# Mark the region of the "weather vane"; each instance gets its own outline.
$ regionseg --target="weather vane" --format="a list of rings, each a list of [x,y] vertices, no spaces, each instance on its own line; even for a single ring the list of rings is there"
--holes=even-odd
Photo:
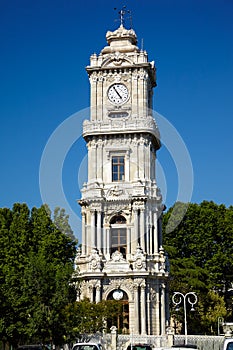
[[[125,19],[128,19],[130,20],[130,28],[132,28],[132,17],[131,12],[130,10],[126,10],[126,6],[123,6],[121,10],[119,12],[118,10],[119,18],[117,21],[119,20],[120,21],[122,26],[124,26],[125,22]],[[126,14],[128,14],[130,15],[126,18],[125,17]],[[117,10],[117,8],[114,8],[114,10]]]

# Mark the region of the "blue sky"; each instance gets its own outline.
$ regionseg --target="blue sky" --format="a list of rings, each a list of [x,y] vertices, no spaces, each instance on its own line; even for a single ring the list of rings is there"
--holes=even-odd
[[[199,203],[203,200],[211,200],[228,206],[233,204],[232,180],[233,176],[232,148],[233,112],[233,2],[229,0],[138,0],[113,1],[43,0],[38,1],[24,0],[0,0],[0,114],[1,118],[0,139],[1,144],[0,199],[0,207],[11,207],[16,202],[25,202],[31,207],[40,206],[42,202],[39,183],[39,172],[42,153],[49,138],[59,125],[74,113],[89,107],[89,83],[85,68],[89,63],[89,56],[94,52],[98,53],[106,44],[105,34],[107,30],[113,30],[118,27],[116,7],[120,9],[124,4],[132,12],[134,29],[138,37],[138,45],[147,50],[150,60],[155,60],[157,71],[157,87],[154,94],[154,109],[168,120],[181,136],[191,157],[194,176],[194,186],[191,201]],[[71,216],[71,225],[79,238],[79,224],[76,215],[79,215],[79,207],[76,200],[80,198],[80,185],[76,179],[85,177],[85,165],[80,178],[80,165],[86,153],[85,143],[80,138],[70,147],[62,167],[62,184],[67,202],[66,210]],[[165,146],[158,153],[159,163],[166,180],[166,204],[169,208],[177,199],[178,186],[177,170],[173,160]],[[81,135],[81,130],[77,128],[77,135]],[[58,156],[54,150],[54,160]]]

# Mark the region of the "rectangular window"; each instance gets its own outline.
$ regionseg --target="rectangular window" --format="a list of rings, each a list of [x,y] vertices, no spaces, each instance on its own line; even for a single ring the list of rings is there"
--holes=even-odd
[[[123,181],[125,176],[125,163],[124,156],[115,156],[113,157],[112,158],[112,181]]]
[[[126,235],[126,228],[118,229],[120,228],[112,228],[111,231],[111,253],[112,253],[117,250],[122,253],[124,258],[126,257],[126,250],[127,246]]]

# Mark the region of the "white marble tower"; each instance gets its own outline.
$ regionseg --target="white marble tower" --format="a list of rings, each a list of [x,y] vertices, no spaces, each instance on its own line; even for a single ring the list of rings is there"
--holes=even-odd
[[[139,334],[165,334],[165,326],[169,317],[168,313],[167,292],[168,275],[166,260],[162,246],[161,223],[161,215],[163,207],[160,191],[156,183],[156,152],[160,147],[159,133],[156,123],[151,114],[153,89],[156,85],[156,79],[154,63],[148,61],[147,53],[137,47],[137,38],[133,29],[128,30],[121,24],[117,30],[106,34],[108,45],[104,47],[99,55],[93,54],[90,59],[90,65],[86,68],[90,82],[90,120],[86,120],[83,125],[83,136],[87,144],[88,152],[88,180],[83,186],[80,203],[82,210],[82,249],[78,252],[76,260],[77,272],[81,282],[78,294],[78,300],[88,297],[92,302],[98,302],[103,299],[115,299],[122,304],[122,316],[116,320],[119,332]]]

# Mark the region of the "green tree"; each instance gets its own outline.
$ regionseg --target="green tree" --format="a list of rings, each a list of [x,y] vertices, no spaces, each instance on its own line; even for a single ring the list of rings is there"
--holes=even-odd
[[[213,202],[204,201],[200,204],[191,204],[187,207],[187,203],[178,203],[164,214],[163,221],[163,231],[164,247],[168,254],[171,268],[171,273],[170,294],[172,295],[174,291],[179,291],[185,293],[192,290],[198,294],[198,305],[202,307],[202,312],[197,316],[202,318],[196,321],[194,316],[191,326],[193,330],[200,332],[209,332],[216,329],[216,315],[221,316],[226,315],[226,308],[219,313],[210,307],[211,303],[210,292],[214,292],[215,300],[225,296],[224,294],[232,284],[233,280],[232,276],[233,264],[231,257],[233,253],[233,212],[232,207],[227,208],[223,205],[218,205]],[[208,313],[208,317],[209,323],[205,320],[204,313]],[[184,212],[186,213],[181,221]],[[212,317],[210,314],[212,309]]]
[[[207,296],[204,300],[200,300],[199,305],[199,313],[201,317],[202,322],[208,330],[208,333],[215,334],[219,333],[218,332],[218,318],[220,317],[224,318],[227,314],[224,298],[217,293],[212,290],[208,290]]]
[[[53,221],[59,230],[67,235],[73,240],[75,240],[75,237],[72,229],[69,223],[69,215],[65,213],[65,209],[58,207],[57,206],[54,210]]]
[[[104,300],[98,303],[91,303],[88,299],[84,299],[84,300],[67,305],[63,312],[63,319],[66,326],[67,333],[65,337],[68,342],[77,341],[85,341],[89,339],[91,335],[97,332],[102,332],[107,325],[107,320],[112,319],[120,315],[122,310],[121,303],[114,300]]]
[[[0,209],[0,241],[2,249],[0,255],[0,264],[1,280],[0,295],[1,301],[0,332],[1,338],[15,346],[19,343],[24,343],[38,341],[46,342],[51,341],[58,344],[63,342],[62,336],[65,332],[62,316],[62,311],[67,304],[75,300],[75,291],[72,283],[73,267],[77,243],[65,234],[59,231],[48,214],[47,207],[34,208],[30,211],[26,204],[17,204],[11,209]]]

